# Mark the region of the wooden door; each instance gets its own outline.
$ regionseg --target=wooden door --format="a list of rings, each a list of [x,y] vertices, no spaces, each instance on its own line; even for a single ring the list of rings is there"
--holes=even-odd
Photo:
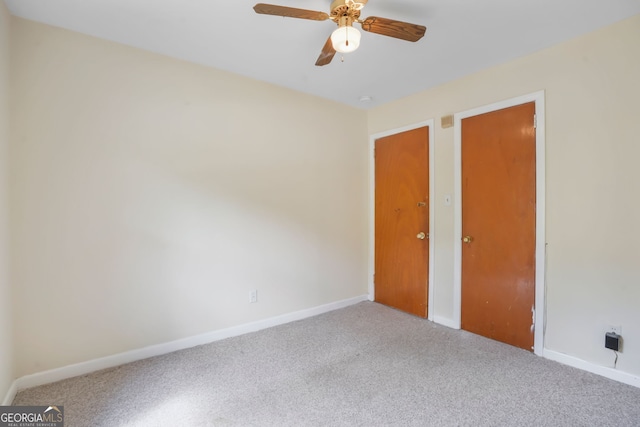
[[[421,317],[427,317],[429,241],[429,135],[427,126],[375,140],[375,301]]]
[[[462,277],[461,324],[463,329],[531,351],[534,343],[533,314],[535,291],[535,232],[536,194],[535,131],[534,124],[535,102],[462,119],[462,163]]]

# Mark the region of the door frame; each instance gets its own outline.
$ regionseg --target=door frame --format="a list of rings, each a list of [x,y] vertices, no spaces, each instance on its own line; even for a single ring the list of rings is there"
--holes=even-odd
[[[428,144],[429,156],[429,238],[428,283],[427,320],[433,320],[433,302],[435,237],[434,228],[434,196],[435,192],[434,171],[435,160],[434,137],[434,119],[429,119],[424,121],[393,129],[369,135],[369,237],[368,284],[369,300],[374,302],[375,288],[374,280],[375,266],[375,160],[374,153],[376,140],[385,137],[412,130],[427,126],[429,138]]]
[[[532,315],[534,322],[534,354],[542,356],[544,347],[545,305],[545,292],[546,282],[545,277],[546,263],[545,220],[546,203],[545,192],[545,91],[540,91],[506,100],[454,114],[454,263],[453,327],[461,329],[461,303],[462,233],[462,176],[461,153],[462,135],[461,128],[462,120],[466,118],[535,101],[536,129],[536,224],[535,269],[535,311]]]

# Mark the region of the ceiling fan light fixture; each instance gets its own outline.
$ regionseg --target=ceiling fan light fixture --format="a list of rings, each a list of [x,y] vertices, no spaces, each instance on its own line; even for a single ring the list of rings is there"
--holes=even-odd
[[[355,27],[348,25],[340,27],[333,32],[331,36],[331,39],[334,50],[341,53],[349,53],[355,51],[359,46],[361,37],[361,33]]]

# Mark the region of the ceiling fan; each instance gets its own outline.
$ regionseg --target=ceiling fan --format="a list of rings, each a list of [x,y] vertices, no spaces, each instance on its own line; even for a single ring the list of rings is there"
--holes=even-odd
[[[331,5],[329,14],[320,12],[283,6],[259,3],[254,6],[255,13],[262,14],[321,21],[330,19],[336,23],[338,27],[327,40],[316,62],[315,66],[324,66],[331,62],[336,52],[345,53],[351,52],[357,49],[360,43],[360,32],[352,26],[354,22],[359,23],[364,31],[375,33],[408,41],[415,42],[422,38],[426,30],[424,26],[378,17],[369,17],[363,20],[360,19],[361,10],[369,0],[334,0]]]

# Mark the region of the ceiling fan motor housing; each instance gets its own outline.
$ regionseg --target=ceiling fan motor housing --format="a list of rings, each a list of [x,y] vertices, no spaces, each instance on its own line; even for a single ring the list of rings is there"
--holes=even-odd
[[[335,0],[331,5],[330,17],[341,26],[341,18],[346,17],[350,18],[349,26],[353,21],[357,21],[360,16],[361,11],[362,3],[358,3],[353,1],[347,0]]]
[[[354,19],[350,16],[340,16],[338,20],[338,26],[341,27],[348,26],[352,26]]]

